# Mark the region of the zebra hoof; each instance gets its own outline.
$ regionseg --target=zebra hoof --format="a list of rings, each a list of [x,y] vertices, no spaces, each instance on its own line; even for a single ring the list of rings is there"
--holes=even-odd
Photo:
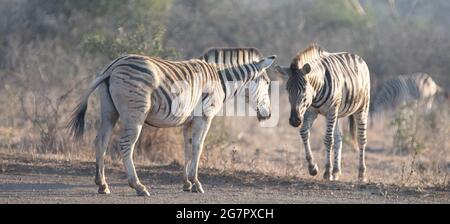
[[[186,181],[183,187],[183,191],[187,192],[191,192],[192,190],[192,184],[189,180],[187,183]]]
[[[342,172],[335,172],[337,173],[333,173],[333,179],[334,181],[338,181],[340,179],[341,173]]]
[[[309,174],[312,176],[316,176],[318,174],[319,170],[318,166],[316,165],[318,164],[312,164],[314,165],[309,165],[308,170],[309,168]]]
[[[199,193],[203,194],[205,193],[203,189],[201,184],[199,183],[195,183],[192,188],[192,192],[195,193]]]
[[[359,175],[358,180],[360,183],[367,183],[367,178],[363,175]]]
[[[361,168],[359,169],[358,178],[359,182],[363,183],[367,182],[366,175],[364,174],[366,174],[365,170],[366,170],[364,166],[363,168]]]
[[[333,180],[333,176],[332,176],[331,172],[327,171],[325,173],[324,171],[323,179],[328,181],[332,181]]]
[[[138,196],[150,196],[150,195],[147,189],[144,185],[140,184],[141,185],[138,185],[135,189]]]
[[[100,185],[98,191],[99,194],[109,194],[111,193],[109,189],[108,185],[104,184],[105,185]]]
[[[141,190],[136,190],[137,195],[140,196],[145,197],[149,197],[150,195],[150,193],[145,189]]]

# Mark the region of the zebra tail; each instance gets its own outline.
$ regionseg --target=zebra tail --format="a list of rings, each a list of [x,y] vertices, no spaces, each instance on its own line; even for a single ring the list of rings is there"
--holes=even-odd
[[[88,89],[81,99],[80,103],[78,105],[75,109],[67,126],[69,128],[71,135],[77,139],[79,139],[83,136],[85,127],[85,117],[88,107],[88,101],[89,97],[102,82],[109,78],[109,74],[105,75],[106,71],[102,75],[98,76],[90,85]]]
[[[352,116],[349,116],[349,127],[351,136],[351,140],[353,147],[353,148],[356,152],[358,149],[356,138],[356,130],[355,119],[354,115],[350,115]]]

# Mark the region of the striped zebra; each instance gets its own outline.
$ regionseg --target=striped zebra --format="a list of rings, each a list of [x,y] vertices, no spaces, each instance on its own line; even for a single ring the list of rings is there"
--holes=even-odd
[[[270,115],[269,81],[265,70],[271,66],[277,56],[263,58],[256,54],[256,49],[210,49],[205,55],[217,55],[215,63],[208,63],[208,60],[195,59],[187,61],[170,61],[157,58],[137,55],[126,55],[118,58],[103,69],[90,85],[77,108],[69,124],[72,134],[76,137],[82,137],[84,130],[84,119],[90,94],[98,88],[100,93],[101,113],[101,125],[95,140],[96,154],[96,175],[95,182],[99,187],[99,194],[109,194],[110,192],[104,173],[104,158],[106,150],[113,128],[118,120],[123,124],[124,128],[118,143],[126,170],[130,187],[136,190],[138,196],[149,196],[148,190],[140,181],[137,175],[133,161],[133,153],[136,142],[144,124],[162,128],[169,127],[183,126],[185,152],[184,183],[183,190],[204,193],[202,186],[198,178],[198,164],[202,152],[203,144],[213,118],[219,111],[225,101],[245,88],[249,88],[250,96],[255,101],[259,119],[268,119]],[[233,83],[233,88],[227,86],[229,81]]]
[[[424,110],[429,111],[432,107],[433,103],[436,98],[441,102],[446,98],[449,99],[449,94],[434,82],[434,81],[430,75],[423,73],[414,73],[416,74],[405,75],[401,75],[387,81],[380,86],[374,95],[370,110],[371,117],[378,114],[378,115],[383,111],[394,111],[400,107],[413,102],[423,102],[425,106]]]
[[[353,54],[343,52],[339,53],[324,53],[323,49],[316,45],[295,56],[289,67],[276,66],[279,72],[288,77],[287,86],[291,107],[290,124],[295,127],[301,126],[300,134],[304,143],[306,159],[308,163],[309,173],[314,177],[318,172],[318,167],[314,160],[309,142],[310,130],[319,113],[327,118],[327,127],[324,142],[326,149],[326,155],[324,179],[331,180],[338,180],[341,174],[341,160],[342,138],[338,123],[338,118],[349,117],[351,133],[354,141],[358,133],[358,146],[360,151],[359,164],[359,180],[365,181],[365,148],[367,141],[367,134],[366,134],[370,95],[370,79],[368,67],[361,57]],[[333,170],[331,166],[331,153],[333,147],[334,157]],[[306,53],[315,57],[303,57]],[[309,61],[300,67],[302,61]]]

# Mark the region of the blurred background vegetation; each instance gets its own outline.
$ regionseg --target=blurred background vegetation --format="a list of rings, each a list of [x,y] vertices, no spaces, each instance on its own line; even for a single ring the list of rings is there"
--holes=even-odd
[[[68,140],[64,129],[67,118],[87,84],[102,67],[120,54],[129,53],[143,54],[171,59],[187,59],[200,56],[204,49],[214,46],[250,46],[259,48],[264,54],[278,54],[278,64],[288,64],[293,56],[312,42],[317,42],[329,51],[346,51],[360,54],[370,66],[374,91],[377,84],[396,75],[417,72],[427,72],[443,87],[449,89],[450,53],[450,0],[320,0],[229,0],[225,1],[205,0],[0,0],[0,133],[0,146],[10,148],[27,148],[55,153],[72,154],[81,148],[87,148],[90,154],[98,118],[98,99],[92,97],[88,118],[88,129],[92,131],[81,145]],[[168,153],[168,158],[157,154],[149,155],[151,161],[166,162],[181,155],[179,130],[169,130],[157,131],[149,127],[143,133],[150,136],[141,140],[139,150],[150,148]],[[216,124],[210,134],[210,144],[222,144],[222,139],[231,136],[214,129],[221,126]],[[278,76],[272,72],[274,80]]]
[[[253,46],[259,48],[266,54],[279,54],[281,63],[287,64],[292,56],[311,42],[317,42],[330,51],[348,51],[358,53],[366,59],[374,76],[374,81],[383,80],[398,74],[422,71],[430,73],[440,83],[448,86],[450,82],[447,74],[450,48],[449,18],[450,2],[443,0],[428,1],[424,0],[299,0],[284,0],[280,1],[260,0],[235,0],[225,1],[203,0],[78,0],[1,0],[0,7],[0,65],[2,80],[19,66],[17,57],[22,58],[26,48],[38,48],[46,44],[45,50],[56,48],[68,54],[84,55],[82,60],[91,60],[95,56],[102,64],[124,53],[136,53],[178,59],[198,57],[205,48],[213,46]]]

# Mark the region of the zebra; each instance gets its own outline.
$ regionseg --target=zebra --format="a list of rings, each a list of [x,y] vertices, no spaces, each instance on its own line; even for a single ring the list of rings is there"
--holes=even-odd
[[[144,124],[160,128],[182,126],[183,128],[185,158],[183,178],[184,182],[183,191],[205,193],[198,177],[198,167],[204,141],[213,118],[217,114],[224,103],[234,95],[248,87],[250,96],[255,101],[258,119],[262,120],[270,118],[269,80],[265,71],[271,66],[276,59],[275,55],[263,58],[256,49],[237,48],[233,49],[210,49],[204,55],[219,55],[215,63],[208,63],[208,60],[196,59],[185,61],[169,61],[158,58],[139,55],[125,55],[118,58],[105,67],[89,86],[80,103],[77,107],[68,125],[73,136],[79,139],[84,133],[84,119],[90,94],[98,88],[100,93],[101,123],[95,140],[96,154],[96,175],[95,182],[99,187],[98,194],[109,194],[110,190],[105,178],[104,169],[104,158],[107,146],[113,129],[119,118],[124,128],[118,143],[123,159],[127,174],[129,186],[134,189],[139,196],[149,196],[148,190],[140,181],[137,175],[133,161],[133,153],[136,142]],[[234,83],[234,89],[226,87],[228,81],[242,80]],[[234,57],[238,57],[237,63],[228,64]]]
[[[367,123],[370,100],[370,78],[368,66],[361,57],[357,55],[343,52],[337,53],[327,53],[317,44],[296,55],[288,67],[277,66],[277,70],[283,75],[288,77],[286,88],[288,92],[291,109],[289,122],[292,127],[300,127],[300,133],[305,149],[305,156],[308,163],[308,168],[310,175],[315,176],[319,171],[318,167],[314,160],[309,142],[310,130],[319,113],[327,118],[327,127],[324,142],[326,149],[325,169],[323,178],[327,180],[339,180],[341,173],[341,160],[342,138],[338,123],[338,118],[349,117],[350,128],[353,140],[356,141],[356,133],[358,138],[359,158],[359,180],[365,182],[365,149],[367,142]],[[333,170],[331,166],[331,156],[332,146],[334,153]],[[299,67],[302,58],[308,58],[308,62]],[[316,57],[304,57],[305,53]]]
[[[370,113],[371,117],[378,115],[383,111],[394,111],[400,107],[413,102],[424,102],[425,107],[425,111],[431,110],[435,99],[442,103],[445,99],[449,99],[449,93],[435,83],[431,76],[425,73],[413,73],[415,74],[401,75],[391,79],[382,84],[375,93],[370,109]]]

